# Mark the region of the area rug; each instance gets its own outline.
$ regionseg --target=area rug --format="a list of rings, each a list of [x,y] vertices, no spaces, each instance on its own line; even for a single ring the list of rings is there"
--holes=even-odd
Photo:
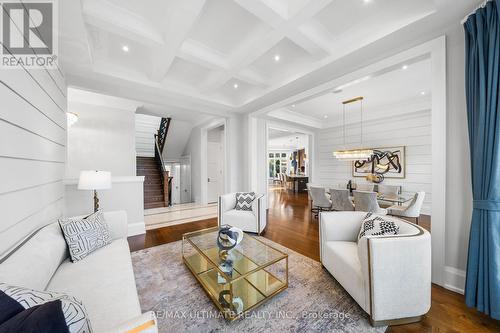
[[[248,313],[245,317],[229,323],[222,316],[184,264],[181,258],[181,241],[133,252],[132,257],[137,287],[142,310],[155,312],[158,318],[160,332],[332,332],[384,332],[386,327],[375,328],[370,325],[368,316],[324,268],[320,263],[264,238],[259,239],[289,254],[289,288]]]

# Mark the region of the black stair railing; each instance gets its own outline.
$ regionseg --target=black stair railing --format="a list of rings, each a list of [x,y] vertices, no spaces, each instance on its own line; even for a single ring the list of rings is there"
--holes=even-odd
[[[160,174],[162,184],[163,188],[164,200],[164,205],[167,207],[171,205],[171,189],[172,177],[170,177],[169,172],[166,170],[164,161],[163,160],[163,152],[171,121],[171,118],[162,118],[160,124],[158,131],[158,133],[154,135],[155,153],[155,158]]]

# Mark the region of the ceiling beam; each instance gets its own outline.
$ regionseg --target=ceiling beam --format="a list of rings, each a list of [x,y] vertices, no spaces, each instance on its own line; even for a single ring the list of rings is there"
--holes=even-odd
[[[226,56],[208,47],[201,43],[191,39],[187,39],[182,45],[177,55],[178,57],[190,62],[194,63],[217,72],[222,72],[230,69],[230,64],[225,59]],[[235,77],[244,82],[261,87],[269,87],[269,82],[265,77],[255,71],[247,68],[238,73]]]
[[[162,37],[146,20],[125,9],[106,0],[84,0],[82,3],[82,13],[85,23],[110,33],[130,39],[143,45],[153,45],[158,46],[163,43]]]
[[[201,90],[205,92],[216,90],[228,82],[232,78],[236,78],[239,73],[267,52],[277,44],[284,38],[290,36],[298,40],[297,35],[301,33],[295,29],[313,17],[334,0],[310,0],[303,9],[287,20],[281,16],[261,0],[250,1],[240,0],[234,0],[245,9],[258,17],[274,29],[262,38],[256,38],[249,41],[240,47],[232,56],[228,70],[212,74],[201,84]],[[305,45],[304,38],[301,37],[299,41],[306,46],[312,51],[311,44]]]
[[[192,27],[198,19],[205,4],[206,0],[183,0],[170,2],[174,8],[171,8],[165,18],[165,25],[162,32],[163,44],[158,52],[153,52],[150,67],[149,77],[152,81],[158,82],[164,79],[184,41],[187,37]]]
[[[275,11],[266,0],[256,0],[252,1],[242,0],[234,0],[243,8],[253,14],[261,20],[266,23],[274,29],[283,31],[284,36],[291,40],[312,55],[325,55],[329,50],[329,48],[324,48],[322,44],[317,44],[312,40],[306,36],[292,24],[286,23],[289,21],[294,21],[294,17],[304,21],[313,16],[320,11],[331,2],[331,0],[323,1],[311,0],[300,12],[296,12],[296,15],[288,20],[286,18]],[[307,8],[313,4],[315,4],[313,11]],[[305,11],[309,12],[308,15],[298,14]]]

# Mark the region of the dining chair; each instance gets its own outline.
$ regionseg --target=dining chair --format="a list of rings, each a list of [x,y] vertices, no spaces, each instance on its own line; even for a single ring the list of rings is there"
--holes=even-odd
[[[400,186],[390,185],[379,185],[381,184],[377,185],[377,191],[379,195],[382,195],[387,197],[388,198],[393,197],[398,197],[398,196],[400,192]],[[379,205],[384,208],[386,208],[393,205],[393,202],[388,201],[384,201],[383,199],[379,201]]]
[[[319,212],[323,211],[327,211],[331,210],[332,203],[330,199],[328,197],[326,193],[326,189],[323,187],[317,187],[311,186],[310,189],[310,194],[312,199],[311,212],[312,213],[314,213],[314,217],[318,216]]]
[[[354,202],[355,210],[357,211],[372,212],[381,215],[387,215],[387,210],[380,207],[377,200],[377,192],[359,191],[353,191],[354,198]]]
[[[356,209],[355,208],[350,198],[349,199],[349,194],[350,194],[348,189],[332,189],[334,188],[330,189],[330,195],[332,204],[331,209],[337,211],[353,211]]]
[[[392,195],[396,196],[399,194],[400,190],[400,186],[390,185],[383,185],[379,184],[378,187],[378,193],[384,195]]]
[[[368,184],[356,184],[356,190],[358,191],[369,192],[373,192],[374,188],[374,184],[370,184],[366,183]]]
[[[415,194],[411,202],[406,206],[393,205],[387,209],[389,215],[404,217],[414,218],[417,225],[419,224],[419,219],[421,211],[425,197],[425,191],[420,191]]]

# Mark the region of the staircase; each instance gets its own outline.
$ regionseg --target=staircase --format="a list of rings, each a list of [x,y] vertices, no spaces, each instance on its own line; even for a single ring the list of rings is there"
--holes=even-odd
[[[144,209],[157,208],[161,207],[165,207],[164,193],[163,188],[163,184],[160,172],[156,161],[154,157],[141,157],[137,156],[136,166],[137,176],[145,176],[144,187]]]
[[[169,173],[165,168],[165,164],[162,157],[165,144],[170,125],[171,118],[159,118],[159,125],[155,134],[152,133],[148,134],[149,129],[145,128],[158,123],[156,117],[146,116],[140,118],[136,118],[136,126],[142,125],[143,131],[136,134],[137,138],[142,134],[143,140],[136,148],[137,153],[136,162],[136,172],[137,176],[145,176],[144,187],[144,208],[149,209],[154,208],[167,207],[171,205],[171,190],[172,178]]]

